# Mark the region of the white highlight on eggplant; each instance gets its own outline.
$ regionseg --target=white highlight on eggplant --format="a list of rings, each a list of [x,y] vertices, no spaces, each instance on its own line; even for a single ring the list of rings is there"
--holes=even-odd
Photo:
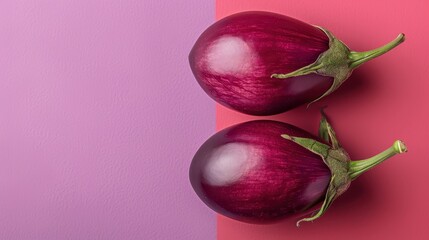
[[[225,145],[224,145],[217,149],[209,156],[212,159],[208,159],[208,163],[204,170],[204,175],[208,183],[214,186],[222,186],[229,185],[240,179],[246,173],[257,165],[259,157],[256,151],[250,147],[245,144],[239,143],[230,143]]]
[[[230,36],[224,36],[219,39],[213,42],[211,46],[208,49],[206,63],[208,68],[213,71],[219,74],[234,74],[243,75],[251,72],[253,64],[255,60],[254,54],[252,50],[245,41],[238,37]]]

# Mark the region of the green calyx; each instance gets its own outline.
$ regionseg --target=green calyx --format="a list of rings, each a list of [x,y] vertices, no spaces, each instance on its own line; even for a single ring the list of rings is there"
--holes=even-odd
[[[391,147],[379,154],[365,160],[351,161],[349,156],[346,151],[342,148],[337,139],[334,131],[328,121],[323,111],[322,112],[322,117],[319,128],[319,136],[327,143],[323,143],[309,138],[296,137],[285,134],[280,135],[286,139],[294,142],[312,152],[320,156],[331,171],[331,179],[326,192],[324,201],[320,208],[312,216],[302,219],[297,222],[297,227],[302,222],[311,221],[315,220],[322,216],[332,204],[335,199],[346,191],[350,185],[350,183],[363,173],[367,171],[387,159],[397,154],[403,153],[407,151],[405,144],[397,139]]]
[[[321,54],[315,62],[309,65],[286,74],[281,74],[275,73],[270,76],[273,78],[285,79],[287,78],[300,76],[314,73],[320,75],[333,77],[333,83],[329,89],[317,99],[309,103],[310,104],[332,93],[350,76],[353,70],[362,64],[383,54],[389,51],[397,46],[405,40],[405,35],[401,33],[395,40],[383,46],[376,49],[364,52],[356,52],[352,51],[342,42],[333,36],[330,32],[325,29],[318,27],[329,37],[329,49]]]

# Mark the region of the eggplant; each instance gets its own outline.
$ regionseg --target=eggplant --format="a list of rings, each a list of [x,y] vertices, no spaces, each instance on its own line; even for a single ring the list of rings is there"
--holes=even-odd
[[[209,207],[218,213],[236,220],[249,223],[271,223],[299,213],[306,213],[316,206],[320,206],[312,215],[298,221],[297,225],[304,221],[312,221],[322,216],[336,198],[347,190],[351,182],[363,173],[396,154],[406,152],[407,148],[402,141],[397,140],[391,147],[376,156],[363,160],[351,161],[349,156],[339,143],[331,126],[323,113],[319,129],[319,138],[305,131],[287,123],[267,120],[259,120],[242,123],[227,128],[210,137],[197,151],[192,161],[189,172],[190,183],[201,200]]]
[[[268,12],[253,11],[235,14],[220,20],[212,25],[201,34],[189,54],[189,63],[196,80],[202,88],[209,96],[222,105],[240,112],[252,115],[271,115],[281,113],[303,104],[316,101],[335,91],[351,74],[353,70],[365,62],[383,54],[397,46],[405,40],[404,34],[400,34],[396,39],[382,47],[370,51],[362,52],[351,51],[346,45],[336,38],[326,29],[308,24],[287,16]]]

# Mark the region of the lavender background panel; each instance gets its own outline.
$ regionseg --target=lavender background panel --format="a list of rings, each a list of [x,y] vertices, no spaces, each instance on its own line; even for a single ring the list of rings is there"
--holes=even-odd
[[[214,104],[196,84],[188,67],[187,54],[198,34],[214,20],[214,2],[193,0],[181,1],[94,1],[82,0],[66,1],[50,0],[29,1],[1,0],[0,6],[0,239],[44,239],[215,239],[215,215],[202,205],[190,188],[187,175],[189,162],[198,147],[215,129]]]

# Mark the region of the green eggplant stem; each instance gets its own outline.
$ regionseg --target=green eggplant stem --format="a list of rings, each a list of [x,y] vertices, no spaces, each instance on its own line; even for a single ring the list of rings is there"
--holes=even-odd
[[[380,153],[370,158],[364,160],[350,161],[349,164],[349,175],[352,181],[353,180],[354,180],[363,173],[374,167],[382,162],[395,155],[407,152],[407,148],[403,142],[397,139],[391,147]]]
[[[405,41],[405,35],[402,33],[394,40],[383,46],[370,51],[360,52],[351,51],[346,45],[336,38],[327,30],[319,27],[329,38],[329,49],[319,55],[316,61],[311,64],[288,73],[275,73],[271,74],[271,78],[286,79],[288,78],[311,74],[316,74],[333,77],[333,82],[330,88],[318,98],[310,102],[309,104],[319,100],[335,91],[351,74],[353,70],[362,64],[383,54],[393,49],[401,43]]]
[[[402,32],[397,38],[385,45],[381,47],[368,51],[362,52],[358,52],[352,51],[349,53],[349,57],[351,61],[350,66],[351,70],[356,68],[362,64],[383,54],[391,50],[400,44],[405,41],[405,36]]]

